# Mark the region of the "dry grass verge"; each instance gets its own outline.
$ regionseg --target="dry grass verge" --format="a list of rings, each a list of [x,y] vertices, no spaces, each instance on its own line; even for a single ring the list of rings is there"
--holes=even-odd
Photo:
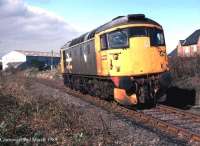
[[[187,78],[196,76],[200,76],[200,57],[173,57],[169,59],[170,65],[170,70],[175,80],[178,80]]]
[[[5,145],[38,145],[36,144],[45,145],[80,145],[103,144],[107,144],[112,145],[116,137],[111,134],[107,125],[101,117],[99,117],[99,121],[102,122],[102,127],[94,129],[90,125],[87,121],[91,121],[93,119],[88,119],[81,114],[83,113],[72,106],[74,105],[67,105],[62,102],[62,100],[58,100],[52,97],[47,97],[39,93],[33,93],[31,89],[32,87],[31,83],[34,82],[32,79],[20,78],[11,75],[9,76],[1,76],[0,87],[1,85],[0,92],[0,138],[5,141],[0,143],[0,144]],[[16,139],[19,141],[9,142],[11,141],[5,142],[9,138],[11,140]],[[22,138],[29,139],[26,141],[22,139]]]

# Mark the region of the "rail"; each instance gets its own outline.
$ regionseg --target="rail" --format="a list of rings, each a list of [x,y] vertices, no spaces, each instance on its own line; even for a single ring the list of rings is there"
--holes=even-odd
[[[68,93],[70,95],[80,98],[85,101],[109,111],[116,113],[119,115],[120,114],[125,117],[133,120],[146,126],[150,127],[155,128],[168,135],[171,136],[175,137],[181,140],[184,140],[190,143],[196,143],[200,145],[200,116],[195,114],[189,113],[183,110],[177,109],[175,108],[162,105],[159,105],[154,108],[141,110],[135,110],[126,108],[122,106],[120,106],[113,102],[110,102],[104,101],[96,97],[93,97],[89,95],[85,95],[77,91],[75,91],[65,87],[62,83],[48,80],[41,80],[41,79],[37,81],[39,82],[46,85],[63,91],[64,92]]]

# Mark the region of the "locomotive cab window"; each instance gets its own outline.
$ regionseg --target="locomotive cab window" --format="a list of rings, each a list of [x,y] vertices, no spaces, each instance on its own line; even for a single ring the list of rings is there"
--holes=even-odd
[[[163,31],[155,28],[154,28],[150,30],[150,38],[151,46],[164,46],[165,44],[164,34]]]
[[[143,37],[147,36],[148,33],[146,28],[142,27],[132,27],[134,28],[129,28],[129,37]]]
[[[128,37],[127,30],[118,30],[113,32],[112,32],[108,34],[108,40],[109,48],[127,48],[128,46]]]
[[[107,40],[106,34],[102,35],[100,37],[101,46],[101,50],[107,50],[108,49]]]
[[[133,28],[129,28],[129,37],[148,37],[150,38],[150,42],[151,46],[164,46],[165,44],[164,34],[163,31],[157,28],[143,27],[131,27]]]

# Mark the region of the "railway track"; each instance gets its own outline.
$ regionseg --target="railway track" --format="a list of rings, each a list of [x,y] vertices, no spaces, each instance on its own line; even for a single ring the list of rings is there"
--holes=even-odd
[[[192,142],[196,142],[200,144],[200,116],[181,110],[175,108],[162,105],[159,105],[155,108],[140,111],[141,115],[139,116],[144,118],[144,120],[143,121],[150,124],[150,125],[159,129],[171,135],[173,135],[181,139],[188,140],[186,141]]]
[[[134,120],[134,121],[144,125],[155,129],[161,131],[161,132],[170,136],[176,137],[178,139],[183,140],[196,145],[200,145],[200,116],[178,109],[175,108],[162,105],[159,105],[154,108],[141,110],[135,110],[126,108],[118,105],[114,102],[108,102],[100,99],[96,97],[93,97],[89,95],[84,95],[81,93],[77,91],[75,91],[65,87],[64,86],[61,82],[57,81],[57,82],[53,81],[41,79],[37,81],[39,82],[46,85],[63,91],[64,92],[68,93],[68,94],[82,99],[98,107],[100,107],[108,111],[118,114],[122,115],[124,117]]]

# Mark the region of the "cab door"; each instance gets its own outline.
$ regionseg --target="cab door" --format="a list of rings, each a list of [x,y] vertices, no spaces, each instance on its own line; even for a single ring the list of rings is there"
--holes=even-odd
[[[100,53],[101,67],[101,74],[107,76],[109,74],[108,61],[109,60],[108,55],[108,47],[107,38],[107,34],[104,34],[100,36]]]
[[[128,48],[128,37],[127,30],[125,29],[118,29],[116,28],[115,30],[108,33],[105,33],[97,36],[96,38],[96,42],[97,62],[97,66],[99,75],[106,76],[115,76],[120,74],[120,61],[122,61],[123,52]]]
[[[108,74],[108,70],[109,72],[108,67],[108,48],[106,34],[102,34],[104,35],[99,35],[95,36],[96,55],[97,67],[97,74],[101,76],[107,76]]]

